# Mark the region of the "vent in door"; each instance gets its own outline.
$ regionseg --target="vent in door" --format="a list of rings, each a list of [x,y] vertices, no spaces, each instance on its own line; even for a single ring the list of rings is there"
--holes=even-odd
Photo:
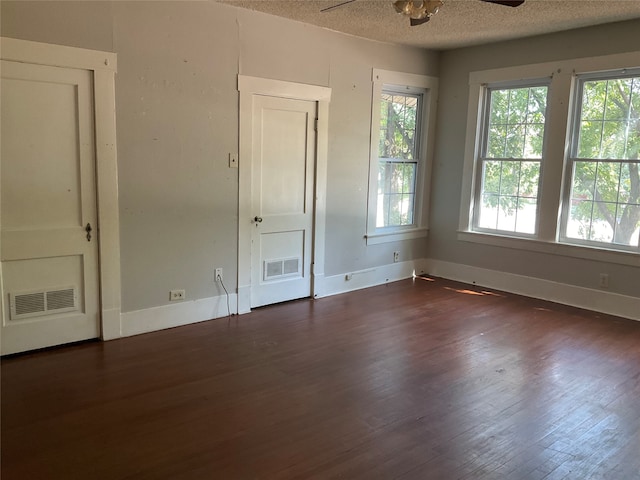
[[[77,299],[77,291],[76,287],[59,287],[48,290],[13,293],[9,293],[10,301],[11,319],[14,320],[38,316],[47,315],[78,310]]]
[[[293,258],[277,259],[264,261],[263,280],[265,281],[274,280],[292,277],[299,277],[301,274],[300,267],[302,262],[298,256]]]

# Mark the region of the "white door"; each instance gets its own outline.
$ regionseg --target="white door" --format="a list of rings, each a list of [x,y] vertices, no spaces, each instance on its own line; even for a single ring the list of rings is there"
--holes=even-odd
[[[98,337],[100,333],[99,318],[95,173],[95,147],[93,121],[93,83],[91,71],[2,61],[1,100],[1,137],[0,188],[1,192],[0,241],[3,306],[1,341],[1,354],[7,354]]]
[[[256,95],[253,102],[252,123],[252,183],[251,200],[253,225],[251,239],[251,306],[254,307],[311,296],[311,273],[315,152],[315,123],[317,107],[317,102]]]

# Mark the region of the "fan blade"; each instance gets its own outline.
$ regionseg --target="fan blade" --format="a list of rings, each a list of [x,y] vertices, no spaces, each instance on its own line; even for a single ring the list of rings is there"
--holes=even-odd
[[[424,17],[426,18],[418,19],[410,18],[410,26],[415,26],[423,24],[429,21],[430,19],[430,17]]]
[[[320,10],[321,13],[325,12],[330,11],[348,4],[355,2],[357,0],[347,0],[332,6],[324,8]]]
[[[517,7],[521,5],[526,1],[524,0],[482,0],[480,1],[506,6],[513,7]]]

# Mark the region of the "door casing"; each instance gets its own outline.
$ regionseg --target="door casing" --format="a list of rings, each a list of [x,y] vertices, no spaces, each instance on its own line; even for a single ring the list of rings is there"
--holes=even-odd
[[[106,340],[121,337],[121,298],[119,224],[115,111],[115,75],[117,67],[117,55],[113,53],[0,37],[0,57],[4,60],[50,66],[81,69],[90,71],[93,77],[94,116],[95,140],[96,181],[99,245],[98,255],[99,273],[100,321],[101,339]],[[0,270],[0,307],[4,311],[8,306]]]
[[[327,166],[328,136],[328,118],[331,89],[327,87],[238,75],[238,87],[240,98],[239,127],[239,176],[238,269],[238,313],[248,313],[251,309],[251,227],[251,194],[252,174],[251,169],[253,96],[258,95],[313,101],[317,102],[317,129],[314,195],[313,220],[311,295],[318,296],[324,276]]]

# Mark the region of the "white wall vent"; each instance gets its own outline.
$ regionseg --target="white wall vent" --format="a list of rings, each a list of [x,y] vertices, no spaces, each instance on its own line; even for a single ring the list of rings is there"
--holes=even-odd
[[[294,257],[292,258],[264,260],[263,279],[264,281],[280,279],[292,277],[299,277],[301,274],[301,257]]]
[[[13,320],[38,316],[54,314],[78,310],[77,293],[77,288],[72,286],[70,287],[57,287],[46,290],[10,293],[9,297],[10,308],[11,314],[10,318]]]

